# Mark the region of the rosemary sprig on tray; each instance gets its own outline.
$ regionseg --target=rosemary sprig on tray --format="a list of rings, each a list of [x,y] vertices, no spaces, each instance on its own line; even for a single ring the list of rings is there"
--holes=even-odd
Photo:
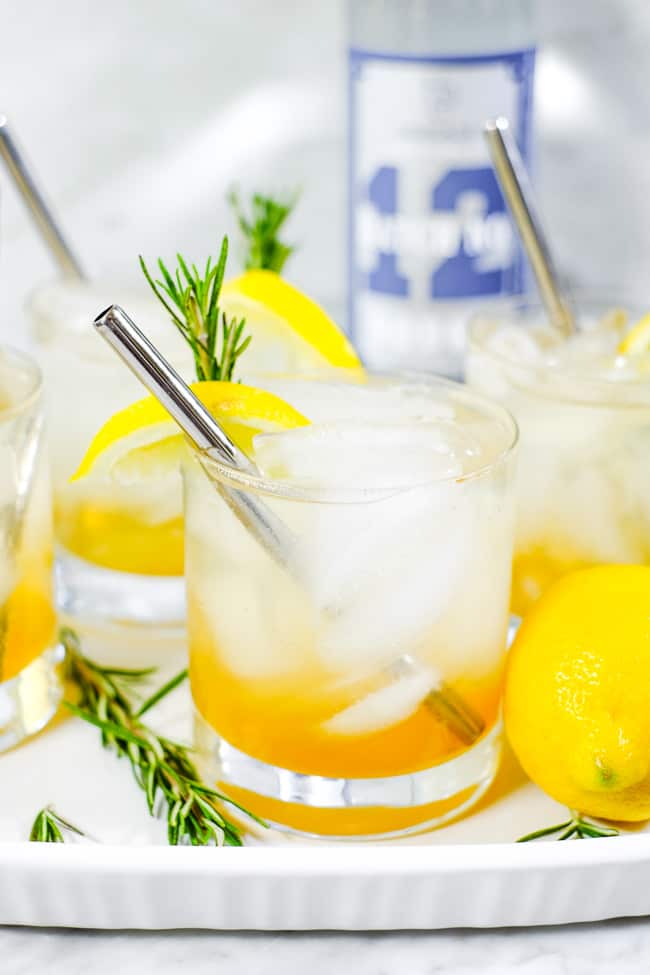
[[[82,655],[77,635],[67,628],[60,635],[66,650],[68,674],[78,694],[76,703],[65,702],[71,712],[99,729],[103,746],[129,761],[137,785],[143,790],[150,815],[154,816],[160,807],[166,811],[168,844],[217,845],[242,846],[241,830],[222,813],[220,804],[229,804],[262,825],[260,820],[231,799],[202,782],[185,746],[153,731],[142,721],[142,716],[183,681],[188,673],[184,671],[174,677],[138,707],[133,702],[133,691],[151,674],[152,670],[132,670],[102,667]]]
[[[620,835],[618,829],[586,820],[581,814],[574,810],[570,810],[570,818],[564,822],[532,832],[518,839],[517,842],[527,842],[557,834],[556,839],[562,841],[570,839],[607,838]]]
[[[86,835],[82,830],[56,813],[52,807],[47,806],[40,810],[35,819],[29,835],[29,842],[60,843],[64,843],[65,839],[62,830],[66,830],[82,837]]]
[[[160,258],[157,263],[162,279],[154,280],[142,257],[139,258],[142,271],[151,288],[192,350],[195,366],[196,376],[199,381],[212,380],[232,381],[238,359],[250,344],[251,336],[244,336],[245,320],[229,317],[218,307],[228,254],[228,238],[224,236],[218,260],[215,265],[209,257],[202,274],[193,263],[190,267],[181,255],[177,254],[177,267],[172,275]]]
[[[233,189],[228,196],[228,200],[234,213],[246,247],[244,262],[245,269],[266,269],[281,273],[287,260],[295,252],[295,247],[282,242],[278,235],[296,205],[296,196],[283,201],[258,193],[253,194],[250,205],[250,216],[245,213],[238,192]]]

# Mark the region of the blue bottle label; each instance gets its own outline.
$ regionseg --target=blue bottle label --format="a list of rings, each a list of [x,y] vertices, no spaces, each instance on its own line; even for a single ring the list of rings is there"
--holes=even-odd
[[[402,56],[354,49],[350,50],[350,133],[349,200],[350,322],[352,326],[366,295],[372,305],[381,296],[420,304],[522,293],[524,282],[524,261],[487,153],[482,131],[484,120],[501,115],[509,118],[524,160],[529,159],[531,144],[531,107],[535,49],[469,57]]]

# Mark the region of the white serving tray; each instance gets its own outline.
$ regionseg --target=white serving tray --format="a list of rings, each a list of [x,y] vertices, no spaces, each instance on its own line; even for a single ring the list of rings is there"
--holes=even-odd
[[[186,928],[288,930],[340,929],[345,930],[425,929],[555,924],[650,914],[650,833],[638,831],[614,839],[520,844],[512,842],[522,833],[566,819],[566,811],[528,783],[509,756],[494,786],[475,813],[439,831],[399,841],[376,843],[307,843],[275,832],[243,849],[168,848],[165,844],[164,824],[148,817],[142,794],[134,784],[128,766],[100,748],[97,731],[75,719],[60,720],[40,736],[0,758],[0,924],[120,929]],[[53,845],[24,842],[36,812],[47,802],[102,842]],[[187,734],[189,695],[184,687],[166,701],[155,719],[175,736]],[[137,667],[151,660],[152,649],[132,642],[111,659]],[[152,654],[165,657],[161,680],[183,664],[179,648],[158,645]]]

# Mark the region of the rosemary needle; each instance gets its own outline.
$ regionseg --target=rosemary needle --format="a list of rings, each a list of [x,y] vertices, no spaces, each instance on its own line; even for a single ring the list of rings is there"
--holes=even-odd
[[[76,701],[65,703],[70,711],[101,731],[102,744],[120,757],[125,757],[130,764],[135,781],[144,793],[150,815],[156,815],[158,810],[164,810],[167,821],[168,844],[217,845],[242,846],[241,830],[220,810],[223,804],[230,805],[262,825],[262,821],[230,798],[203,783],[191,758],[188,747],[155,732],[142,721],[142,715],[159,702],[186,678],[187,670],[178,674],[152,695],[138,708],[133,702],[133,691],[151,674],[150,670],[128,670],[103,667],[83,656],[76,633],[69,629],[61,631],[61,640],[66,649],[66,658],[69,678],[76,691]]]
[[[295,252],[295,247],[284,243],[279,238],[280,231],[293,210],[297,199],[296,194],[286,200],[277,200],[272,197],[257,193],[253,194],[249,207],[250,215],[246,214],[240,200],[238,192],[233,189],[228,196],[228,200],[234,213],[245,244],[244,266],[246,270],[263,269],[281,273],[287,260]]]
[[[62,830],[68,831],[82,837],[86,835],[82,830],[62,817],[49,805],[39,811],[32,825],[29,836],[29,842],[64,843],[65,839]]]
[[[537,830],[519,838],[517,842],[528,842],[549,836],[553,836],[557,834],[556,839],[561,841],[571,839],[606,838],[620,835],[618,829],[589,821],[576,811],[570,809],[570,818],[564,822],[548,827]]]
[[[136,712],[135,717],[139,718],[158,703],[169,693],[183,682],[188,676],[188,670],[186,669],[176,675],[160,688],[145,701]]]
[[[197,381],[232,381],[237,361],[249,345],[252,337],[244,335],[245,319],[230,318],[218,307],[225,271],[228,252],[228,237],[223,237],[219,258],[215,264],[209,257],[202,274],[194,263],[190,267],[181,255],[177,253],[177,267],[172,274],[160,258],[157,263],[162,279],[154,280],[141,255],[139,259],[142,271],[151,289],[167,312],[179,332],[190,347],[193,356]]]

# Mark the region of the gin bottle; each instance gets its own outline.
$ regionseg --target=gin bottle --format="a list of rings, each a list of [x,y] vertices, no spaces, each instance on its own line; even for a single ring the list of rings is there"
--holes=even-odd
[[[483,142],[482,127],[487,117],[508,116],[523,156],[530,166],[535,52],[533,40],[531,0],[348,0],[349,30],[349,308],[349,328],[365,362],[374,367],[430,369],[452,375],[461,375],[466,322],[476,308],[503,297],[521,294],[525,287],[524,262]]]

